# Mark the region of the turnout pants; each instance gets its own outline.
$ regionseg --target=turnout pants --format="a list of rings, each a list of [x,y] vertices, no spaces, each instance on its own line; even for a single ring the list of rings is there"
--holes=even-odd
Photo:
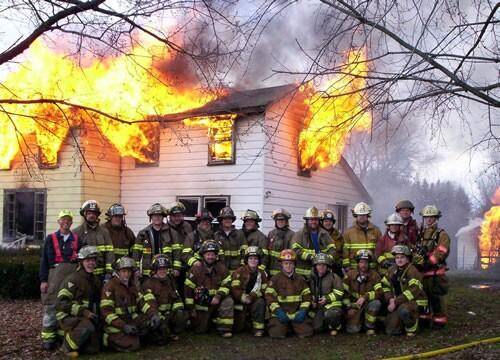
[[[250,304],[238,304],[234,306],[234,326],[233,328],[235,332],[243,332],[248,326],[251,321],[251,327],[254,332],[260,330],[264,330],[264,325],[266,309],[266,304],[264,298],[259,298]]]
[[[329,309],[321,308],[309,314],[313,320],[312,321],[314,332],[319,333],[328,330],[340,330],[341,326],[342,314],[342,309],[339,307],[333,307]]]
[[[93,354],[99,352],[100,339],[96,327],[89,319],[81,317],[67,317],[59,322],[61,328],[64,332],[64,338],[63,347],[66,352],[76,351],[80,353],[84,353]]]
[[[148,333],[148,324],[149,322],[145,315],[140,315],[132,320],[126,323],[137,326],[139,333],[134,335],[126,334],[120,329],[110,326],[105,326],[104,330],[103,341],[104,346],[109,347],[117,351],[124,352],[128,352],[137,351],[140,347],[141,342],[140,338]]]
[[[205,333],[209,331],[211,319],[215,323],[218,331],[223,333],[232,331],[234,320],[234,300],[230,297],[226,297],[221,301],[219,305],[215,306],[210,305],[208,306],[195,305],[195,316],[192,316],[191,321],[192,327],[195,333]]]
[[[430,276],[424,277],[423,284],[425,293],[426,293],[428,298],[430,310],[432,314],[432,320],[435,325],[442,326],[446,325],[447,321],[447,312],[446,295],[447,295],[449,286],[447,277],[444,275],[438,275],[434,276]]]
[[[385,320],[385,327],[387,335],[399,335],[403,333],[403,328],[408,333],[416,333],[418,326],[419,312],[417,303],[415,301],[411,301],[400,305],[391,313],[388,313]]]
[[[151,329],[149,334],[147,337],[147,341],[159,345],[166,344],[172,335],[181,333],[185,330],[187,322],[187,313],[184,311],[176,311],[172,313],[161,314],[161,322],[160,326],[156,329]]]
[[[285,324],[281,323],[276,317],[272,317],[269,321],[268,328],[268,332],[270,337],[275,338],[285,338],[289,332],[294,333],[300,337],[308,337],[313,335],[313,330],[312,323],[311,319],[307,317],[305,321],[301,323],[297,323],[290,321]]]
[[[367,329],[374,329],[375,327],[376,317],[380,310],[381,306],[381,300],[373,300],[370,301],[359,309],[357,308],[351,308],[347,311],[346,322],[346,329],[348,333],[356,333],[360,332],[362,327],[363,323]]]
[[[48,283],[48,289],[47,293],[41,295],[41,300],[43,307],[42,329],[41,336],[43,342],[57,342],[58,335],[63,336],[62,332],[58,332],[58,326],[56,316],[56,300],[60,285],[67,276],[76,270],[77,265],[72,263],[60,263],[49,270]]]

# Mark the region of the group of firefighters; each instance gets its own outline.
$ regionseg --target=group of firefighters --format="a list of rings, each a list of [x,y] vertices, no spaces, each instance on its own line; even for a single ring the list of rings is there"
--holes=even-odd
[[[275,228],[266,235],[259,230],[260,217],[254,210],[246,210],[242,217],[242,229],[235,229],[236,216],[230,207],[223,208],[218,215],[218,229],[213,231],[213,215],[206,208],[196,216],[197,224],[194,230],[184,218],[186,208],[178,201],[168,209],[159,203],[154,204],[146,211],[150,223],[135,236],[125,221],[126,211],[122,205],[114,204],[106,211],[106,223],[99,224],[101,210],[97,201],[88,200],[80,208],[83,223],[72,231],[73,213],[63,209],[58,216],[59,230],[47,236],[42,253],[40,272],[42,300],[44,312],[41,336],[44,350],[54,350],[62,339],[63,350],[70,356],[99,351],[101,345],[120,351],[134,351],[146,344],[163,344],[176,339],[186,329],[205,334],[212,326],[225,338],[249,329],[258,338],[266,333],[272,338],[283,338],[292,333],[304,338],[323,331],[335,336],[338,332],[375,334],[377,320],[384,321],[386,334],[413,336],[422,320],[436,327],[443,327],[447,321],[445,297],[448,290],[445,261],[449,253],[450,239],[444,230],[437,226],[442,213],[433,205],[425,206],[420,213],[424,222],[420,228],[412,216],[415,206],[408,200],[400,201],[385,222],[386,230],[384,234],[370,221],[371,209],[366,203],[357,203],[352,210],[355,223],[342,234],[336,229],[334,212],[311,207],[305,212],[303,228],[296,232],[289,228],[290,213],[282,208],[272,212]]]

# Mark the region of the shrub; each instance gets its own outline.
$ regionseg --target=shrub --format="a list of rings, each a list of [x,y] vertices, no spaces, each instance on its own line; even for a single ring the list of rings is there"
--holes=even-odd
[[[32,299],[40,297],[39,284],[40,249],[23,249],[21,250],[0,250],[0,298],[13,299]]]

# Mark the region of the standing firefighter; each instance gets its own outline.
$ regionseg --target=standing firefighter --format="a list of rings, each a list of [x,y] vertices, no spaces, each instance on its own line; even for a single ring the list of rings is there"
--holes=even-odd
[[[232,333],[234,309],[234,302],[230,295],[229,297],[231,277],[225,265],[220,261],[218,261],[219,245],[216,241],[207,240],[200,248],[200,254],[203,259],[202,265],[193,267],[190,270],[185,281],[185,299],[186,309],[191,312],[191,323],[195,333],[206,333],[209,329],[210,321],[213,319],[218,331],[223,337],[228,338],[232,337]]]
[[[177,334],[181,333],[186,328],[187,317],[184,311],[184,305],[175,286],[175,282],[170,273],[172,267],[169,258],[163,254],[159,254],[153,258],[152,269],[152,276],[143,283],[142,289],[144,304],[141,309],[148,317],[152,330],[149,337],[152,342],[158,344],[165,344],[169,339],[178,340]]]
[[[215,241],[222,245],[222,250],[220,260],[223,261],[226,267],[231,273],[237,269],[242,263],[244,251],[246,247],[246,241],[242,232],[235,229],[233,223],[236,219],[233,210],[229,207],[224,207],[217,218],[220,225],[219,230],[214,235]]]
[[[412,216],[415,208],[412,202],[408,200],[402,200],[397,203],[395,207],[395,211],[401,216],[403,223],[402,229],[402,233],[406,235],[408,239],[410,247],[415,246],[418,236],[419,230],[418,232],[418,227],[417,222]]]
[[[202,244],[207,240],[214,238],[212,227],[212,222],[214,219],[211,213],[206,208],[196,215],[197,228],[188,235],[184,244],[181,257],[183,264],[189,268],[194,265],[201,265],[201,258],[199,254],[199,250]]]
[[[403,223],[401,217],[396,213],[393,214],[389,215],[385,221],[387,228],[386,232],[382,238],[377,243],[375,251],[375,257],[379,266],[380,272],[381,274],[385,274],[390,267],[395,264],[392,250],[395,245],[408,245],[408,239],[405,234],[401,230]]]
[[[349,268],[357,268],[356,255],[359,250],[370,250],[371,254],[375,249],[378,241],[382,235],[378,227],[377,227],[369,221],[371,210],[370,206],[363,202],[359,202],[352,210],[352,214],[355,220],[354,224],[344,232],[344,236],[343,257],[342,263],[345,272],[349,270]],[[376,268],[376,263],[372,260],[369,267]]]
[[[59,324],[64,333],[64,338],[63,349],[70,357],[75,357],[82,353],[98,353],[100,341],[99,334],[99,311],[100,281],[97,276],[93,274],[96,265],[96,261],[98,254],[96,247],[92,246],[83,246],[78,253],[78,259],[79,263],[77,271],[67,276],[58,293],[56,305]]]
[[[345,293],[344,302],[347,308],[346,323],[346,331],[349,333],[357,333],[361,331],[364,317],[364,324],[367,330],[367,335],[375,335],[375,327],[376,317],[380,310],[382,304],[381,301],[383,294],[380,275],[374,269],[370,269],[369,265],[372,260],[372,253],[368,250],[359,250],[355,258],[358,264],[356,269],[352,269],[348,271],[343,280]]]
[[[268,241],[267,237],[258,229],[259,227],[258,223],[262,221],[257,212],[249,209],[245,211],[241,219],[243,221],[242,232],[245,238],[245,242],[246,246],[255,246],[261,249],[262,255],[261,254],[259,269],[266,270],[269,264],[269,260]]]
[[[180,202],[175,202],[170,208],[168,212],[169,213],[168,220],[168,229],[170,237],[172,241],[172,256],[173,260],[174,276],[179,278],[178,283],[180,289],[184,280],[182,274],[185,274],[181,258],[181,256],[186,238],[192,232],[192,228],[190,224],[184,220],[184,216],[186,209],[184,205]]]
[[[267,286],[267,274],[259,267],[262,256],[261,249],[255,246],[249,246],[245,252],[245,264],[232,273],[231,290],[231,294],[235,302],[234,309],[234,326],[235,332],[240,332],[244,330],[247,324],[247,320],[250,320],[254,336],[259,337],[264,336],[264,324],[266,309],[266,305],[264,297],[264,292]]]
[[[135,266],[134,260],[130,257],[124,256],[117,261],[115,265],[116,271],[114,276],[102,289],[100,308],[103,322],[104,331],[103,342],[104,346],[109,347],[115,350],[124,352],[135,351],[140,348],[140,336],[147,334],[147,321],[145,315],[139,315],[139,302],[142,296],[135,286],[132,277]]]
[[[40,288],[44,314],[43,315],[41,336],[43,349],[48,350],[52,350],[56,348],[57,338],[56,299],[59,288],[65,277],[75,271],[78,251],[81,246],[81,242],[78,236],[70,230],[72,223],[73,215],[71,211],[67,210],[62,210],[58,216],[59,230],[47,236],[44,243],[41,259],[39,277],[41,283]]]
[[[400,335],[404,328],[408,336],[412,336],[416,333],[418,326],[419,312],[419,308],[427,308],[427,302],[426,296],[423,290],[422,277],[421,273],[411,264],[411,252],[408,246],[404,245],[397,245],[392,249],[392,253],[395,258],[395,265],[392,266],[382,280],[383,289],[385,298],[388,304],[388,313],[385,323],[386,333],[389,335]]]
[[[441,213],[435,205],[426,205],[420,213],[423,218],[424,226],[421,236],[416,246],[416,255],[414,261],[424,277],[423,281],[424,289],[428,297],[430,309],[432,314],[432,320],[433,324],[439,327],[445,326],[447,322],[446,295],[448,292],[448,281],[445,274],[446,270],[446,259],[449,255],[450,243],[450,239],[447,233],[442,229],[438,227],[438,220],[441,216]]]
[[[132,230],[126,225],[125,218],[126,213],[125,209],[121,204],[115,203],[109,207],[105,214],[107,219],[106,223],[103,225],[110,235],[112,242],[115,259],[119,259],[123,256],[132,256],[132,250],[135,244],[135,236]]]
[[[342,279],[330,269],[332,262],[330,258],[326,254],[320,253],[315,256],[313,261],[314,269],[311,277],[309,281],[312,295],[312,310],[310,314],[313,319],[313,325],[314,331],[318,333],[326,330],[330,331],[330,335],[335,336],[341,327],[342,313],[342,303],[344,291],[343,286]]]
[[[308,277],[311,275],[312,264],[314,256],[319,253],[324,253],[331,257],[332,261],[336,256],[335,245],[328,232],[319,226],[320,215],[318,209],[314,207],[310,207],[306,212],[304,217],[305,223],[303,228],[294,234],[292,241],[291,247],[295,252],[298,258],[296,272],[301,275]]]
[[[311,291],[304,277],[297,274],[295,270],[296,255],[294,251],[290,249],[286,249],[281,252],[280,259],[282,267],[282,271],[271,278],[265,292],[266,303],[268,304],[271,315],[268,326],[269,335],[274,338],[285,338],[290,329],[300,337],[307,337],[313,335],[313,329],[311,324],[311,320],[307,317],[308,311],[311,305]]]
[[[272,277],[281,271],[281,267],[279,261],[280,254],[282,250],[290,248],[294,232],[289,227],[289,221],[292,215],[286,210],[281,208],[273,211],[271,217],[275,223],[275,228],[269,232],[268,237],[269,261],[268,271]]]
[[[336,222],[335,216],[332,210],[327,209],[321,212],[321,224],[322,228],[326,230],[332,239],[335,245],[335,256],[332,263],[332,267],[334,272],[341,277],[343,277],[342,267],[342,263],[343,241],[344,243],[343,237],[340,233],[334,226]]]
[[[147,214],[151,223],[143,229],[139,231],[133,253],[133,257],[136,262],[140,262],[141,272],[141,276],[150,276],[153,256],[159,254],[165,254],[169,259],[171,264],[173,264],[172,245],[172,241],[168,230],[168,226],[163,221],[168,213],[167,209],[159,203],[155,203],[147,210]]]
[[[99,226],[99,218],[101,211],[98,203],[94,200],[88,200],[83,203],[80,210],[80,214],[83,218],[83,223],[78,227],[74,231],[78,236],[82,242],[82,244],[96,246],[99,253],[96,269],[94,270],[95,274],[100,276],[106,281],[110,280],[113,269],[112,268],[115,259],[112,240],[109,233],[106,228]]]

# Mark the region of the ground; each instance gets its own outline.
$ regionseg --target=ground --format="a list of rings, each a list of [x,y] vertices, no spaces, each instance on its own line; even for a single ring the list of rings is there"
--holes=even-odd
[[[391,337],[382,334],[368,338],[365,334],[355,335],[341,334],[334,338],[324,335],[318,335],[308,339],[291,338],[284,340],[256,339],[248,335],[238,335],[231,339],[223,339],[214,334],[206,335],[197,335],[187,334],[179,341],[165,347],[151,347],[134,354],[118,354],[107,352],[91,358],[108,359],[180,359],[184,358],[197,359],[309,359],[353,359],[380,358],[425,352],[472,341],[500,336],[500,278],[488,276],[465,273],[450,276],[451,289],[449,299],[450,322],[447,328],[439,331],[424,329],[415,338]],[[61,352],[47,354],[40,350],[40,342],[41,304],[35,301],[0,301],[0,359],[62,358]],[[491,345],[483,345],[442,356],[441,359],[500,359],[500,343]],[[491,285],[487,287],[476,286],[483,284]]]

